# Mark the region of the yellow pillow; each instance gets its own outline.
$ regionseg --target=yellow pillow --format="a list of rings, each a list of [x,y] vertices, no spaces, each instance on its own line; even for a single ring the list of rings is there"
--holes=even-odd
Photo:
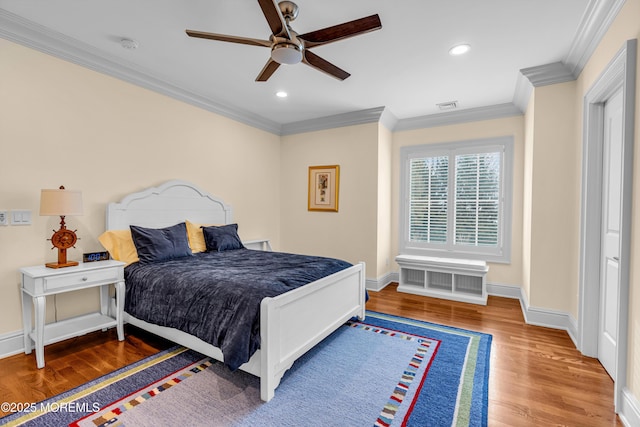
[[[188,238],[192,253],[204,252],[207,250],[206,245],[201,227],[205,226],[212,226],[218,224],[203,224],[193,223],[187,220],[186,221],[186,225]]]
[[[133,241],[130,230],[112,230],[106,231],[97,238],[100,242],[110,254],[113,259],[125,262],[128,265],[139,260],[136,248]]]

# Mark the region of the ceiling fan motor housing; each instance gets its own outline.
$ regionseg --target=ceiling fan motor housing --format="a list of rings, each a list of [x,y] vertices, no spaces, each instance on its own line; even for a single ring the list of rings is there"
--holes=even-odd
[[[276,44],[272,47],[271,54],[271,58],[275,61],[281,64],[296,64],[302,61],[303,55],[302,47],[290,42],[286,42],[282,43]]]
[[[290,64],[288,65],[296,64],[302,61],[303,57],[304,46],[303,42],[296,37],[297,35],[294,30],[290,30],[291,39],[283,37],[273,36],[271,38],[272,43],[271,52],[271,58],[280,64]]]

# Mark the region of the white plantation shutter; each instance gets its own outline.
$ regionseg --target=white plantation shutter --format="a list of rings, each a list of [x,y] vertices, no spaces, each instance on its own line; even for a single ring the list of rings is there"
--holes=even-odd
[[[410,188],[410,240],[435,243],[446,243],[447,225],[448,191],[448,156],[413,159],[410,166],[411,183]]]
[[[467,154],[456,156],[455,185],[455,244],[474,246],[498,246],[500,199],[501,153],[496,151],[491,153]]]
[[[414,147],[403,147],[400,154],[403,159],[403,180],[401,191],[404,201],[401,205],[401,252],[408,254],[425,254],[433,256],[454,256],[475,258],[508,263],[510,239],[510,214],[512,138],[506,137],[488,140],[460,143],[426,145]]]

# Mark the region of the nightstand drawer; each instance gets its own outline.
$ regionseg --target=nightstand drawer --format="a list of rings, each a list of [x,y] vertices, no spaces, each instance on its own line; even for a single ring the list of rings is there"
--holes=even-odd
[[[109,268],[100,270],[79,272],[57,276],[45,277],[43,285],[43,291],[46,292],[70,287],[75,288],[81,287],[86,284],[86,285],[101,282],[107,283],[116,282],[118,279],[118,274],[119,270],[116,268]]]

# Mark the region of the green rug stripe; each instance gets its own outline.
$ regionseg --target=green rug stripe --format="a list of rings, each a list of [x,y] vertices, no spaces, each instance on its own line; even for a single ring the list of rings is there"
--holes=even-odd
[[[461,427],[468,426],[470,422],[471,402],[473,394],[474,379],[476,374],[477,360],[481,338],[481,333],[457,328],[439,325],[428,322],[390,315],[386,315],[382,313],[367,311],[365,315],[372,317],[394,322],[430,329],[466,337],[469,339],[469,343],[465,360],[465,364],[460,381],[460,391],[456,405],[456,412],[455,425]]]

